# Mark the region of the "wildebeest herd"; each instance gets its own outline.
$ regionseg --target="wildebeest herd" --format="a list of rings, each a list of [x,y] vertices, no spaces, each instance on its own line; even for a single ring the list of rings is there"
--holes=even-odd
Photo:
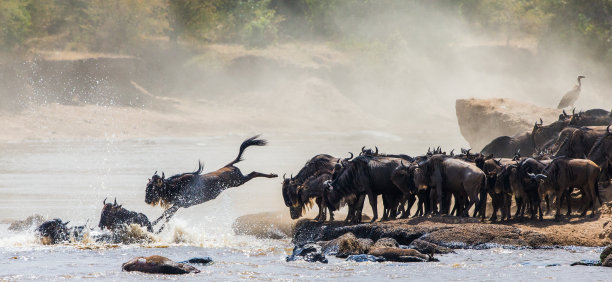
[[[341,158],[322,154],[312,157],[295,176],[283,176],[282,196],[293,220],[302,216],[315,202],[319,209],[316,221],[334,220],[334,212],[343,206],[348,206],[347,222],[357,223],[362,221],[362,212],[366,196],[372,208],[374,221],[379,218],[377,198],[381,195],[383,208],[381,220],[409,217],[413,206],[417,205],[415,216],[430,214],[448,214],[486,218],[489,197],[492,206],[491,221],[496,221],[501,213],[501,220],[511,219],[512,198],[516,205],[515,218],[524,218],[526,211],[531,218],[543,218],[543,210],[549,212],[552,206],[556,207],[555,219],[560,220],[562,202],[567,204],[567,214],[571,214],[573,198],[581,197],[581,216],[585,216],[590,208],[593,217],[597,203],[601,203],[601,193],[610,181],[612,152],[612,115],[608,111],[596,109],[569,115],[564,110],[558,120],[546,126],[541,119],[535,123],[532,131],[515,135],[496,138],[479,153],[464,149],[458,154],[444,152],[438,147],[414,158],[404,154],[384,154],[375,149],[361,148],[360,154]],[[244,175],[234,165],[242,160],[243,152],[250,146],[265,146],[266,141],[255,136],[241,143],[238,155],[232,162],[213,172],[202,174],[202,164],[194,172],[178,174],[167,178],[163,172],[161,176],[155,173],[146,185],[145,204],[162,206],[166,211],[151,224],[145,214],[129,211],[117,204],[104,201],[99,225],[99,229],[116,230],[131,224],[138,224],[150,232],[164,218],[166,223],[181,208],[185,208],[215,199],[225,189],[239,186],[256,177],[274,178],[278,175],[254,172]],[[53,243],[82,235],[85,226],[68,228],[66,223],[56,219],[42,224],[37,231]],[[156,232],[163,229],[165,222]]]
[[[502,220],[511,219],[510,209],[513,197],[516,204],[515,218],[523,218],[527,211],[532,218],[543,218],[543,210],[549,212],[552,205],[556,207],[555,220],[561,219],[561,204],[567,202],[567,215],[571,214],[571,199],[580,196],[582,205],[580,215],[585,216],[588,210],[594,215],[597,203],[601,203],[601,193],[610,181],[612,153],[612,115],[608,111],[597,109],[568,115],[564,110],[558,120],[546,126],[542,120],[536,122],[532,131],[512,136],[503,136],[495,139],[478,154],[461,148],[461,154],[445,153],[438,147],[419,156],[413,157],[401,154],[383,154],[376,150],[362,148],[358,156],[351,154],[346,158],[338,158],[323,154],[315,156],[294,176],[284,179],[282,183],[282,195],[293,219],[299,218],[314,202],[320,208],[316,220],[325,221],[327,212],[333,221],[333,212],[344,205],[348,206],[348,214],[345,221],[353,223],[360,222],[366,195],[373,210],[372,222],[378,219],[377,196],[382,195],[383,209],[382,220],[409,217],[413,203],[417,203],[416,215],[433,214],[452,214],[460,216],[470,216],[469,211],[473,208],[471,216],[485,218],[487,201],[490,197],[493,210],[490,220],[495,222],[499,212]],[[451,210],[452,198],[455,204]]]

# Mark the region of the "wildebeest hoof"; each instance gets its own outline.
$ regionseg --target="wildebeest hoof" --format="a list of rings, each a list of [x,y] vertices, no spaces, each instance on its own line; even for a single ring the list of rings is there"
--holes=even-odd
[[[136,271],[148,273],[163,274],[176,274],[199,273],[200,271],[196,268],[192,266],[186,264],[180,263],[175,262],[163,256],[154,255],[147,257],[138,257],[134,258],[127,262],[122,265],[122,271]]]

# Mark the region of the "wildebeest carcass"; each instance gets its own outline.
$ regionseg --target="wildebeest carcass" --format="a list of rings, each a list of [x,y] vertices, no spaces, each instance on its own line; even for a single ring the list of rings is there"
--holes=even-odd
[[[432,187],[430,198],[432,210],[437,213],[437,204],[443,205],[443,193],[452,194],[455,198],[455,206],[458,207],[458,214],[467,216],[470,208],[475,204],[474,217],[486,198],[480,195],[485,193],[486,189],[486,178],[484,172],[475,165],[467,162],[441,155],[435,155],[428,159],[418,164],[423,171],[425,183],[417,184],[420,190],[428,186]]]
[[[341,160],[326,154],[319,154],[310,159],[298,173],[295,177],[285,178],[283,175],[282,189],[282,193],[285,205],[290,208],[290,215],[292,219],[296,219],[302,216],[305,210],[305,205],[310,202],[311,198],[306,202],[302,201],[300,196],[298,194],[298,188],[311,176],[321,173],[333,173],[334,165]],[[324,189],[324,187],[319,187],[320,189]]]
[[[540,181],[539,189],[539,193],[542,199],[546,195],[556,196],[556,210],[555,219],[559,220],[561,216],[560,211],[562,194],[566,192],[568,189],[577,188],[581,190],[587,203],[581,215],[585,216],[589,206],[592,210],[591,217],[594,217],[596,199],[599,198],[598,187],[598,179],[600,172],[600,168],[592,160],[563,158],[557,158],[550,163],[544,170],[542,174],[535,175],[536,179]],[[540,218],[543,217],[540,210]]]
[[[106,203],[106,198],[103,202],[103,207],[98,227],[102,229],[116,230],[122,228],[126,225],[136,224],[148,229],[146,230],[150,232],[153,232],[152,226],[148,218],[145,214],[127,210],[120,205],[118,205],[115,198],[114,203]]]
[[[201,162],[195,172],[178,174],[168,178],[162,173],[162,177],[155,173],[148,183],[146,188],[145,203],[153,205],[159,205],[166,208],[162,215],[151,224],[155,226],[158,222],[164,218],[168,221],[176,212],[180,208],[186,208],[206,202],[216,198],[223,190],[233,187],[239,186],[254,178],[258,177],[275,178],[277,174],[266,174],[258,172],[252,172],[245,175],[234,165],[242,160],[242,155],[245,149],[251,146],[263,146],[268,143],[262,139],[258,139],[259,135],[247,139],[241,144],[238,156],[231,162],[218,170],[204,174],[200,174],[203,169]],[[157,232],[160,233],[164,226],[163,224]]]

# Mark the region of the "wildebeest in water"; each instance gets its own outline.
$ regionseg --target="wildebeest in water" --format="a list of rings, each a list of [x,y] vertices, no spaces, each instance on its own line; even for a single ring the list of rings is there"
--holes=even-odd
[[[241,144],[238,155],[233,161],[221,168],[215,171],[201,175],[203,168],[201,162],[195,172],[178,174],[166,179],[164,173],[160,176],[155,173],[146,186],[145,202],[154,206],[158,204],[166,209],[162,215],[151,224],[155,226],[161,219],[165,218],[167,222],[176,212],[180,207],[185,208],[203,203],[214,199],[225,189],[239,186],[254,178],[258,177],[275,178],[277,174],[266,174],[258,172],[252,172],[244,176],[239,169],[234,165],[242,160],[242,155],[245,149],[250,146],[264,146],[268,142],[262,139],[258,139],[259,135],[247,139]],[[163,224],[157,232],[158,234],[163,229]]]
[[[111,230],[115,230],[121,228],[125,225],[133,224],[137,224],[141,226],[147,228],[148,232],[152,232],[152,226],[147,216],[141,213],[130,211],[122,207],[122,205],[118,205],[116,199],[115,199],[114,203],[106,203],[106,198],[103,202],[104,205],[101,214],[100,221],[98,227],[101,228],[105,228]]]

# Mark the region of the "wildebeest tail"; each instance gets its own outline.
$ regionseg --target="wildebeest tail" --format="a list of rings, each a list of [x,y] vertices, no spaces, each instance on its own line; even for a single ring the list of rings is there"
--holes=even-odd
[[[256,135],[243,141],[243,142],[240,147],[239,153],[235,160],[234,160],[225,166],[231,166],[243,160],[242,157],[244,150],[250,146],[265,146],[267,143],[267,141],[263,139],[259,139],[257,138],[261,135]]]

